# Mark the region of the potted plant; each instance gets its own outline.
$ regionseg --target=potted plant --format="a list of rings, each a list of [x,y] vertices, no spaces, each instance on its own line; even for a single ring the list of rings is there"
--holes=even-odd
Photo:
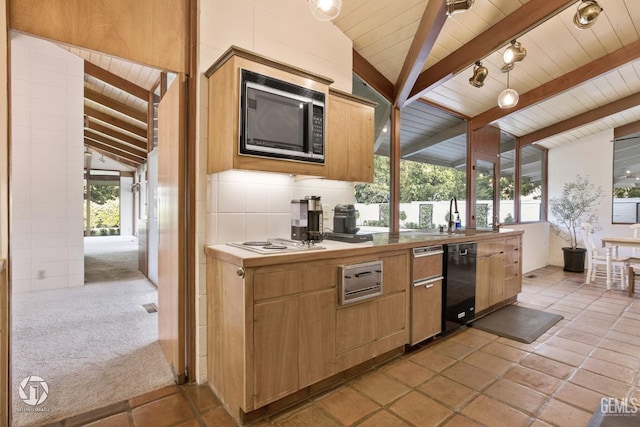
[[[578,174],[575,181],[564,184],[561,197],[549,199],[549,209],[558,224],[554,227],[557,235],[562,235],[571,245],[562,248],[564,256],[564,271],[579,272],[584,272],[586,248],[578,248],[578,241],[577,234],[582,222],[588,222],[595,226],[597,219],[594,209],[599,203],[603,193],[602,187],[593,185],[587,177],[583,177]],[[567,230],[568,236],[561,233],[563,227]]]

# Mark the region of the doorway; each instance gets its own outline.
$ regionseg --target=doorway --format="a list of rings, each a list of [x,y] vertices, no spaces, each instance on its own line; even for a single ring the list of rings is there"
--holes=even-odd
[[[144,276],[105,280],[107,275],[98,273],[97,281],[85,284],[84,239],[91,239],[90,215],[84,225],[82,181],[87,151],[137,169],[146,163],[147,141],[143,150],[136,148],[141,140],[128,130],[131,143],[124,148],[114,135],[115,127],[96,104],[104,105],[107,101],[96,95],[95,77],[87,76],[85,59],[66,49],[44,40],[12,32],[12,153],[11,210],[12,294],[12,322],[13,416],[15,425],[49,422],[122,400],[175,382],[172,368],[164,357],[159,341],[157,311],[147,309],[157,303],[158,291]],[[135,230],[125,235],[121,221],[116,235],[113,224],[103,224],[106,235],[95,238],[113,238],[111,243],[138,244]],[[105,255],[104,247],[96,252]]]

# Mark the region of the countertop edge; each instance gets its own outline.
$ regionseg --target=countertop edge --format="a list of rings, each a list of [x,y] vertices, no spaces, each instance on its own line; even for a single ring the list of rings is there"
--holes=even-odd
[[[345,247],[327,249],[313,250],[301,252],[266,255],[255,253],[223,244],[209,245],[205,246],[205,253],[207,257],[211,257],[243,267],[257,267],[288,263],[311,261],[319,259],[327,259],[343,258],[347,256],[362,256],[405,250],[427,245],[435,245],[470,242],[475,242],[525,234],[523,230],[502,229],[496,232],[479,232],[475,234],[460,236],[453,236],[433,237],[422,240],[418,239],[406,242],[391,242],[367,246],[345,243]]]

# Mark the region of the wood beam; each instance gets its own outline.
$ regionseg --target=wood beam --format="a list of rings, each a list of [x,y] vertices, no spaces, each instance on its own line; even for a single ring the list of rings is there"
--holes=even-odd
[[[390,194],[389,209],[390,215],[389,222],[389,236],[393,238],[399,237],[400,207],[400,154],[401,114],[400,110],[397,106],[393,106],[391,114],[390,156]]]
[[[525,93],[520,95],[519,101],[516,107],[509,109],[502,109],[496,106],[473,118],[470,123],[471,130],[475,130],[494,122],[499,119],[523,109],[532,106],[549,98],[595,78],[612,70],[640,58],[640,39],[630,44],[561,76]]]
[[[402,68],[395,86],[395,97],[394,104],[400,108],[404,107],[426,61],[447,19],[446,10],[446,2],[443,0],[437,1],[428,1],[426,8]]]
[[[376,69],[361,55],[355,50],[353,50],[353,72],[357,75],[370,86],[391,103],[393,103],[395,96],[395,89],[393,83],[390,81]]]
[[[401,157],[405,158],[409,156],[414,155],[427,148],[437,144],[454,138],[466,134],[467,126],[467,122],[463,122],[442,131],[435,135],[424,138],[409,145],[404,147],[401,151]]]
[[[131,160],[127,158],[123,157],[114,150],[97,142],[91,140],[85,139],[85,144],[91,147],[96,152],[109,158],[113,160],[134,168],[136,168],[143,163],[137,160]]]
[[[602,106],[570,118],[547,127],[522,136],[519,139],[521,146],[527,145],[546,138],[565,132],[628,109],[635,107],[640,104],[640,92]]]
[[[107,54],[157,68],[183,72],[187,70],[187,51],[189,47],[186,40],[187,10],[187,0],[94,0],[90,1],[82,0],[15,0],[6,2],[9,8],[10,28],[26,33]]]
[[[108,114],[100,111],[89,106],[85,105],[84,111],[87,116],[94,119],[98,120],[129,132],[145,139],[147,138],[147,130],[143,127],[135,125]]]
[[[89,129],[85,129],[84,134],[85,139],[89,138],[90,139],[113,148],[121,151],[137,158],[144,162],[147,157],[146,151],[141,151],[135,148],[129,146],[125,144],[120,143],[113,140]]]
[[[411,92],[407,102],[412,102],[427,92],[450,79],[455,75],[469,66],[492,53],[513,39],[525,33],[578,1],[579,0],[531,0],[525,4],[499,22],[420,74]]]
[[[147,113],[138,110],[116,100],[87,88],[84,89],[84,97],[105,107],[108,108],[146,124],[147,122]]]
[[[142,141],[136,138],[132,137],[112,128],[99,124],[93,121],[89,120],[88,128],[96,132],[112,138],[117,140],[122,143],[130,145],[134,148],[141,150],[146,151],[147,146],[146,141]]]
[[[640,133],[640,121],[636,121],[619,127],[614,128],[614,139],[625,137],[635,133]]]
[[[110,72],[92,63],[85,60],[84,65],[84,72],[89,75],[109,85],[119,89],[145,101],[148,101],[149,95],[149,91],[139,86],[132,82]]]

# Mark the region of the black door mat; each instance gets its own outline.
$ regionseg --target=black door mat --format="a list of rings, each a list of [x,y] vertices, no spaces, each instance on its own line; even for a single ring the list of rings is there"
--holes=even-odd
[[[471,323],[470,326],[488,332],[517,341],[525,343],[531,343],[556,323],[563,318],[563,316],[516,305],[508,305],[498,310]]]

